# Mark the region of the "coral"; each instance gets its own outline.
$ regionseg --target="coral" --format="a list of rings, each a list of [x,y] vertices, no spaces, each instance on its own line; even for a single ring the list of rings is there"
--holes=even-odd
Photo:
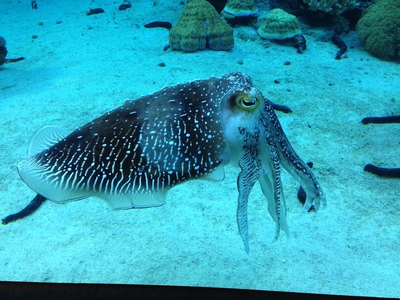
[[[294,15],[289,14],[281,9],[277,8],[270,11],[268,15],[266,16],[258,30],[258,34],[263,38],[270,39],[276,39],[280,40],[290,38],[302,33],[297,19]]]
[[[188,52],[193,52],[199,50],[204,50],[207,46],[212,50],[223,50],[228,51],[232,49],[234,44],[233,33],[233,29],[223,20],[221,18],[213,6],[208,2],[204,0],[191,0],[183,10],[176,26],[171,29],[169,35],[169,43],[173,50],[182,50]]]
[[[359,21],[356,26],[359,40],[366,46],[366,50],[376,57],[386,60],[394,60],[400,61],[400,0],[378,0],[377,2],[369,7],[363,17]]]
[[[254,16],[258,14],[258,7],[255,5],[254,0],[229,0],[224,8],[222,12],[222,14],[226,15],[229,19],[229,16],[234,17],[243,17]]]
[[[303,0],[303,2],[309,6],[309,10],[314,11],[320,10],[321,11],[328,13],[339,14],[345,11],[346,10],[356,7],[357,4],[355,0]]]

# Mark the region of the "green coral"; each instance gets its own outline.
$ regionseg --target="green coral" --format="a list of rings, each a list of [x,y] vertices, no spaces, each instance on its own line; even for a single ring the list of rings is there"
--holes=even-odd
[[[266,16],[258,30],[258,34],[263,38],[270,39],[276,39],[281,40],[294,37],[295,36],[301,34],[301,31],[299,23],[296,17],[288,13],[281,9],[277,8],[270,11]]]
[[[391,60],[400,61],[400,0],[378,0],[377,2],[369,7],[366,12],[359,21],[356,26],[356,28],[359,40],[366,46],[366,50],[376,57],[386,60]]]
[[[321,11],[328,13],[339,14],[345,11],[346,10],[356,7],[356,3],[357,4],[355,0],[303,0],[303,2],[309,6],[309,10],[314,11],[320,10]]]
[[[170,45],[173,50],[182,50],[188,52],[193,52],[199,50],[204,50],[207,46],[212,50],[223,50],[228,51],[232,49],[234,44],[233,33],[233,29],[223,20],[221,18],[213,6],[208,2],[204,0],[191,0],[183,10],[181,15],[175,27],[171,28],[169,35],[169,41]]]
[[[221,15],[225,14],[227,16],[224,18],[241,17],[256,16],[258,13],[258,8],[255,3],[254,0],[228,0],[227,3],[222,12]]]

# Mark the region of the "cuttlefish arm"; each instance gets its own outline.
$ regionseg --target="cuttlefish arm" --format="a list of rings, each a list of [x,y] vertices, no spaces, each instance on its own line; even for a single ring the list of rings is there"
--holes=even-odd
[[[306,193],[307,197],[303,208],[303,212],[307,212],[313,205],[316,212],[322,204],[323,209],[326,205],[326,199],[319,184],[310,168],[297,154],[292,147],[286,136],[274,111],[271,105],[268,105],[269,101],[267,101],[263,113],[260,118],[262,123],[268,132],[273,132],[272,136],[273,140],[272,143],[274,146],[279,157],[279,161],[283,168],[302,186]]]
[[[240,235],[244,244],[246,252],[249,253],[248,233],[247,210],[248,197],[253,187],[258,179],[263,193],[268,202],[268,210],[276,225],[275,235],[274,240],[277,240],[280,234],[280,230],[284,230],[287,236],[289,236],[289,232],[286,220],[286,208],[282,186],[279,156],[272,142],[271,137],[267,132],[265,137],[261,140],[259,130],[254,130],[252,134],[239,129],[244,136],[243,154],[239,161],[239,166],[241,170],[238,177],[238,188],[239,194],[238,198],[237,221]],[[264,145],[264,139],[268,141]]]
[[[275,148],[271,143],[269,149],[270,159],[269,163],[270,167],[269,169],[269,173],[262,175],[259,179],[259,181],[263,194],[266,198],[268,202],[268,210],[276,225],[274,240],[278,240],[281,230],[285,231],[287,237],[289,237],[289,231],[286,219],[286,204],[285,202],[281,179],[281,169],[280,165],[279,156]]]
[[[229,98],[221,108],[221,113],[226,139],[231,153],[231,163],[237,163],[241,170],[238,176],[237,185],[239,194],[238,198],[237,219],[238,229],[246,251],[249,253],[247,209],[249,195],[255,183],[259,181],[262,191],[268,203],[268,210],[276,225],[275,240],[279,237],[280,231],[283,230],[289,237],[289,232],[286,219],[286,207],[281,179],[281,167],[287,170],[303,187],[307,194],[307,202],[303,210],[307,211],[312,204],[317,210],[321,203],[325,205],[325,199],[319,185],[308,166],[302,161],[294,151],[285,135],[273,108],[272,102],[264,98],[260,91],[249,84]]]
[[[247,207],[249,195],[253,187],[263,172],[262,164],[259,158],[259,152],[258,145],[260,132],[257,128],[252,134],[241,128],[239,128],[239,132],[243,137],[243,153],[238,163],[241,170],[238,176],[237,182],[238,192],[237,222],[240,235],[244,244],[245,250],[249,254],[248,231]]]

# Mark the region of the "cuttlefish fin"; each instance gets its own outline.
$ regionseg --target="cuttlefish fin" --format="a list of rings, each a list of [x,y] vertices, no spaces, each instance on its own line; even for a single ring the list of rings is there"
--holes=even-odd
[[[28,148],[28,156],[32,157],[33,156],[47,149],[61,140],[67,135],[66,131],[56,126],[47,125],[42,127],[34,133],[30,141]],[[25,208],[18,212],[10,215],[1,220],[3,225],[7,224],[26,217],[32,214],[39,209],[39,207],[48,199],[40,194],[37,194]],[[32,161],[29,157],[27,160],[23,161],[23,163],[31,165],[36,165],[33,163],[27,163]],[[32,175],[37,177],[38,174]],[[40,181],[39,177],[37,181]]]
[[[160,206],[165,203],[166,195],[166,191],[160,191],[150,194],[134,194],[136,193],[128,194],[122,194],[114,195],[116,194],[104,195],[98,195],[107,201],[111,205],[113,209],[123,209],[140,208],[144,208]]]
[[[209,181],[218,182],[223,181],[225,177],[225,173],[224,166],[228,164],[230,160],[230,156],[231,156],[229,148],[226,146],[225,150],[221,153],[220,158],[221,162],[212,172],[202,178]]]
[[[237,218],[237,222],[240,235],[244,244],[245,249],[246,253],[249,253],[248,232],[248,228],[247,207],[249,195],[254,185],[262,173],[261,161],[255,157],[255,153],[253,148],[249,147],[245,151],[239,161],[239,165],[241,169],[238,178],[237,183],[239,194],[238,199]]]
[[[213,172],[205,176],[203,179],[210,181],[217,182],[223,181],[225,177],[224,167],[222,166],[220,166],[213,170]]]
[[[46,125],[37,130],[32,137],[29,144],[28,151],[28,156],[32,156],[37,154],[47,149],[53,145],[60,141],[67,136],[67,132],[61,128],[56,126]]]
[[[41,195],[46,198],[54,202],[59,203],[63,203],[71,201],[79,200],[90,196],[90,194],[84,192],[66,188],[60,187],[60,180],[54,180],[51,178],[51,174],[46,173],[42,165],[33,156],[26,159],[18,163],[18,167],[17,169],[22,179],[32,190],[37,191]]]

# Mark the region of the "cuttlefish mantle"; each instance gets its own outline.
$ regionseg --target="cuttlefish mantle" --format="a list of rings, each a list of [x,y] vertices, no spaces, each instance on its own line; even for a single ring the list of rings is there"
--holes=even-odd
[[[95,196],[106,200],[113,208],[120,209],[149,207],[163,205],[168,190],[179,183],[198,178],[220,180],[224,178],[224,166],[230,163],[240,168],[237,180],[238,195],[237,221],[239,232],[247,252],[249,252],[247,213],[248,197],[257,180],[267,201],[269,213],[276,224],[275,239],[283,229],[287,235],[286,208],[281,179],[281,166],[300,183],[307,195],[303,210],[307,211],[312,205],[317,209],[327,204],[323,193],[311,170],[295,153],[284,133],[270,101],[265,98],[259,90],[254,87],[249,76],[242,73],[231,73],[222,77],[196,81],[165,88],[153,94],[132,100],[68,134],[56,127],[46,126],[36,132],[29,146],[28,158],[19,163],[17,169],[22,179],[38,195],[22,212],[3,218],[3,225],[31,214],[47,199],[57,203],[63,203]]]

